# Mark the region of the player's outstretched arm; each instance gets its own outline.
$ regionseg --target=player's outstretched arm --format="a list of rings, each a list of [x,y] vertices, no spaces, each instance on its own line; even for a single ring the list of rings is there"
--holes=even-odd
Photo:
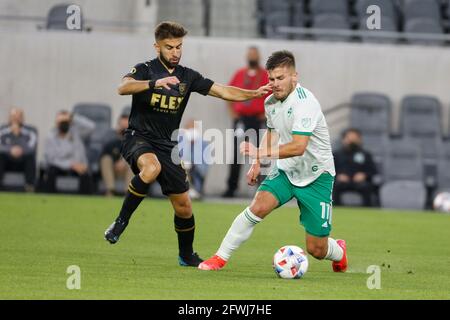
[[[118,95],[131,95],[155,88],[161,88],[163,87],[169,90],[171,89],[169,85],[175,85],[180,82],[177,77],[170,77],[159,79],[155,82],[147,80],[142,81],[133,79],[132,77],[124,77],[121,83],[118,88]]]
[[[224,100],[237,102],[250,100],[256,98],[261,98],[267,95],[271,91],[271,87],[269,84],[261,87],[256,90],[247,90],[232,86],[227,86],[215,83],[211,88],[208,94],[211,96],[223,99]]]

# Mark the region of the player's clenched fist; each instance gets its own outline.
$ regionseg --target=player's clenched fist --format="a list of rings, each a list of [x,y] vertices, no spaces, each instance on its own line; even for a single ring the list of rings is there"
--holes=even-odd
[[[156,88],[160,88],[163,87],[168,90],[172,89],[168,86],[171,85],[176,85],[180,83],[179,79],[177,77],[173,76],[172,77],[168,77],[160,79],[156,81],[155,86]]]
[[[247,177],[247,181],[248,185],[253,186],[258,182],[258,177],[260,173],[260,164],[257,162],[258,163],[254,163],[249,170],[246,177]]]

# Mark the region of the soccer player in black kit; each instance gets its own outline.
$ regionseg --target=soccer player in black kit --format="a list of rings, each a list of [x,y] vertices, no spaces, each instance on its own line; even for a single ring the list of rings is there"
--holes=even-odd
[[[112,244],[116,243],[128,224],[133,213],[147,194],[150,184],[157,180],[161,186],[163,194],[169,198],[175,212],[174,220],[175,230],[178,236],[179,254],[179,265],[197,267],[202,260],[193,249],[195,222],[188,193],[189,187],[186,173],[178,161],[172,161],[172,150],[177,146],[177,141],[172,141],[172,133],[178,129],[189,98],[192,92],[208,95],[230,101],[244,101],[265,96],[270,90],[270,86],[266,85],[256,90],[246,90],[234,87],[221,85],[203,77],[200,73],[179,64],[182,53],[183,39],[187,32],[182,25],[174,22],[162,22],[155,28],[155,34],[157,58],[137,65],[124,77],[118,91],[120,95],[132,95],[132,107],[128,129],[125,134],[121,152],[136,176],[131,181],[119,215],[105,233],[105,239]]]

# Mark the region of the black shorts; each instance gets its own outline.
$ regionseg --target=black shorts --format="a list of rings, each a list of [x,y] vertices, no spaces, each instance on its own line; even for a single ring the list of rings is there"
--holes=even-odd
[[[124,134],[124,139],[121,146],[121,154],[130,166],[134,174],[138,175],[140,171],[137,165],[137,162],[140,156],[147,153],[151,153],[155,154],[161,166],[161,171],[157,179],[158,183],[161,185],[162,193],[167,196],[174,194],[182,194],[189,190],[189,184],[186,172],[182,165],[175,163],[172,159],[172,148],[158,144],[138,135],[134,134],[134,132],[128,132]],[[181,163],[181,161],[177,159],[177,163]]]

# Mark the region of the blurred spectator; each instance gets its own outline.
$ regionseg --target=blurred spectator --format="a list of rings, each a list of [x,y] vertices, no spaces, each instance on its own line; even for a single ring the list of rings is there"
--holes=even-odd
[[[0,128],[0,186],[1,188],[3,179],[5,171],[23,172],[25,176],[25,190],[28,192],[33,192],[35,187],[36,167],[36,158],[37,132],[35,128],[24,124],[24,113],[22,109],[14,108],[10,110],[9,118],[9,122]]]
[[[200,199],[204,193],[204,184],[208,170],[210,158],[208,159],[209,152],[207,152],[208,142],[203,140],[201,133],[194,120],[190,120],[184,128],[180,130],[179,145],[180,153],[184,168],[187,172],[190,183],[190,187],[189,194],[192,199]]]
[[[341,194],[347,191],[358,192],[362,197],[364,206],[372,206],[372,199],[373,187],[372,178],[377,172],[375,164],[370,153],[363,149],[361,133],[356,129],[348,129],[343,133],[342,142],[342,148],[334,153],[335,160],[336,174],[333,199],[335,205],[341,205]]]
[[[120,153],[123,136],[125,131],[128,127],[128,122],[129,114],[122,114],[118,120],[116,134],[113,139],[106,143],[103,148],[100,160],[100,167],[102,178],[105,184],[106,192],[107,196],[114,196],[116,176],[117,177],[124,179],[124,192],[128,189],[129,184],[134,175],[133,174],[130,167],[122,157]]]
[[[226,192],[223,195],[223,197],[230,198],[234,197],[238,186],[241,167],[238,163],[239,149],[238,139],[242,132],[253,128],[258,134],[259,130],[265,127],[265,118],[264,103],[265,97],[244,102],[229,103],[229,112],[234,124],[233,124],[236,135],[234,141],[234,159],[230,169]],[[247,54],[247,66],[238,70],[234,75],[230,83],[230,85],[246,89],[253,90],[258,88],[268,83],[268,75],[265,69],[260,66],[260,56],[258,48],[254,47],[249,47]]]
[[[88,164],[85,147],[83,143],[77,128],[82,126],[79,122],[74,124],[71,113],[67,111],[60,111],[56,117],[56,128],[52,130],[46,140],[44,150],[44,157],[46,165],[46,169],[44,181],[46,191],[51,193],[56,192],[56,180],[58,176],[75,176],[79,178],[79,193],[84,194],[90,194],[92,189],[92,179],[88,170]],[[82,117],[78,116],[79,120]]]

